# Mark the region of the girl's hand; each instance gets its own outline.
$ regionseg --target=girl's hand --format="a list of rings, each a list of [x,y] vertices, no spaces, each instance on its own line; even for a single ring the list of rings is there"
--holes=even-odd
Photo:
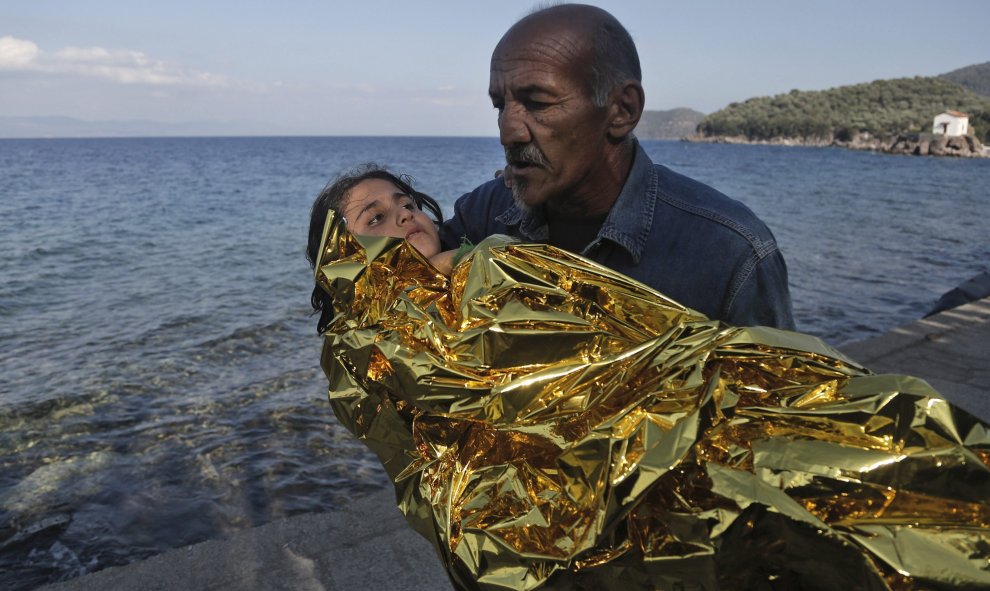
[[[429,259],[430,263],[438,270],[445,275],[449,276],[452,270],[454,254],[458,251],[455,250],[449,250],[438,253]]]

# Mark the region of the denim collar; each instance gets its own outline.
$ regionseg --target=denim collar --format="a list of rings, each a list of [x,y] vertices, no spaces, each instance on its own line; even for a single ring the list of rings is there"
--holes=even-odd
[[[549,239],[549,228],[542,208],[527,210],[519,207],[513,198],[508,208],[496,217],[495,220],[510,227],[516,227],[520,237],[526,240],[546,243]]]
[[[581,255],[588,255],[605,240],[613,242],[628,252],[635,264],[639,264],[643,255],[653,220],[658,184],[656,169],[637,139],[635,145],[633,165],[620,194],[610,211],[595,240],[584,249]],[[549,230],[542,208],[526,211],[512,202],[508,208],[496,217],[496,221],[511,227],[517,227],[519,235],[526,240],[545,242],[549,240]]]

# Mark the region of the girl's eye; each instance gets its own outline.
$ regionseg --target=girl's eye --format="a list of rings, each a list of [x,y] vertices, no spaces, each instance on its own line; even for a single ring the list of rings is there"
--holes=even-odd
[[[398,205],[403,209],[412,211],[419,210],[419,206],[411,196],[405,195],[397,201]]]
[[[378,225],[376,224],[380,223],[384,216],[380,213],[376,213],[367,221],[368,225],[371,226]]]

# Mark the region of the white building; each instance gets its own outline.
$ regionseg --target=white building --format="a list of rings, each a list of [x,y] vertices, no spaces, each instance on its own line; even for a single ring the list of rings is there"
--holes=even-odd
[[[950,136],[962,136],[967,134],[968,130],[968,114],[950,110],[937,115],[934,120],[932,133]]]

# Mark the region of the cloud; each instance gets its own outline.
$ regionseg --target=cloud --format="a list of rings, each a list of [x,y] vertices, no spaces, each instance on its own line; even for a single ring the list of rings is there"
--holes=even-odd
[[[444,107],[469,107],[487,104],[487,97],[482,98],[479,92],[478,94],[451,96],[421,96],[413,97],[409,100],[416,103]]]
[[[40,52],[39,47],[33,42],[14,38],[9,36],[0,37],[0,69],[21,69],[26,67],[36,60]]]
[[[452,85],[444,85],[436,88],[432,91],[428,91],[411,97],[411,101],[421,104],[444,107],[469,107],[488,104],[488,99],[484,94],[477,92],[469,92]]]
[[[141,84],[157,86],[210,86],[217,87],[229,85],[229,81],[223,76],[181,67],[174,63],[151,59],[142,52],[131,50],[110,50],[100,47],[81,48],[75,47],[66,47],[52,53],[44,52],[35,42],[4,35],[0,40],[0,71],[22,71],[52,74],[67,74],[107,79],[122,84]]]

